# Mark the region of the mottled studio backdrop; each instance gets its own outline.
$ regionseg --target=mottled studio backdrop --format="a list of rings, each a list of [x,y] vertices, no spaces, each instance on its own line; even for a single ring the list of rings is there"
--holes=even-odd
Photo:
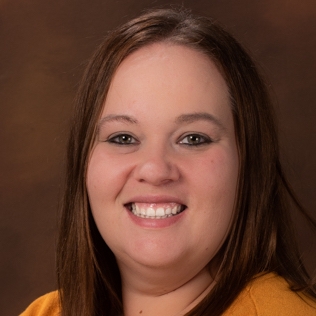
[[[0,315],[16,315],[38,296],[56,288],[54,272],[54,256],[58,203],[62,187],[65,145],[73,99],[84,65],[94,49],[108,31],[147,8],[171,4],[169,1],[137,0],[126,1],[76,0],[0,0],[0,124],[1,128],[0,175],[1,179],[0,222]],[[262,67],[263,71],[273,86],[273,95],[276,100],[283,159],[294,187],[305,206],[316,216],[316,137],[316,0],[203,0],[186,1],[172,1],[192,9],[194,13],[209,15],[217,19],[229,28],[240,41],[248,47]],[[307,231],[299,227],[301,244],[311,269],[315,267],[315,241]]]

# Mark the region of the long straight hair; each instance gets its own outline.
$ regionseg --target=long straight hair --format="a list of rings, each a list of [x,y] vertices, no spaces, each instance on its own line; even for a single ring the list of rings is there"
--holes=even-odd
[[[68,145],[68,158],[66,188],[63,205],[57,254],[57,269],[62,316],[93,316],[100,315],[115,316],[123,314],[120,276],[115,257],[100,235],[92,217],[86,189],[86,175],[89,156],[95,136],[96,124],[100,116],[113,75],[124,58],[142,47],[158,42],[166,42],[191,48],[201,52],[210,58],[217,66],[226,81],[230,94],[240,164],[236,200],[236,210],[231,230],[220,252],[221,258],[221,267],[219,280],[207,297],[186,315],[221,315],[230,305],[249,281],[259,273],[273,271],[284,277],[295,290],[303,290],[312,297],[316,297],[316,291],[301,261],[297,250],[290,218],[290,203],[300,209],[312,224],[316,226],[314,222],[300,206],[286,180],[280,164],[278,144],[271,102],[265,85],[250,57],[235,39],[212,20],[207,18],[191,16],[186,10],[161,9],[148,12],[122,26],[109,34],[93,56],[86,70],[78,92],[74,117]]]

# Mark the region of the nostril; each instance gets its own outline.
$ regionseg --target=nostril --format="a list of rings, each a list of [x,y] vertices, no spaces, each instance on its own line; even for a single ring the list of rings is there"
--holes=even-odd
[[[135,178],[138,182],[151,184],[156,186],[161,185],[167,184],[171,182],[176,181],[179,179],[180,174],[176,164],[169,161],[165,161],[164,159],[158,159],[157,157],[153,157],[150,160],[148,157],[144,157],[142,161],[141,160],[134,170],[134,174]]]

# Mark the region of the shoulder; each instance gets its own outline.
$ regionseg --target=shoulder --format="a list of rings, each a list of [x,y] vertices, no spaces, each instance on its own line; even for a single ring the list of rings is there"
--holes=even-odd
[[[59,298],[58,291],[54,291],[42,296],[37,299],[30,305],[29,306],[20,316],[56,316],[60,315],[59,300]]]
[[[252,315],[261,316],[277,315],[296,316],[309,316],[316,315],[316,302],[301,294],[291,291],[289,285],[285,279],[273,273],[269,273],[267,274],[255,277],[249,284],[240,294],[235,301],[224,314],[226,316]]]

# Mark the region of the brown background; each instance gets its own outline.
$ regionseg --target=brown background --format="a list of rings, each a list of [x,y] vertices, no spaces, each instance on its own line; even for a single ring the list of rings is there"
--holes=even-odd
[[[147,7],[166,5],[169,1],[145,1],[57,0],[53,1],[33,0],[0,0],[0,109],[1,139],[0,168],[1,183],[0,216],[0,315],[17,315],[36,297],[56,287],[54,272],[54,256],[58,202],[62,190],[61,181],[63,176],[65,141],[74,94],[85,64],[91,53],[107,31],[137,14]],[[316,178],[316,148],[315,144],[316,122],[316,99],[315,95],[316,77],[316,0],[216,0],[172,1],[192,9],[195,13],[208,15],[217,19],[235,34],[238,39],[250,49],[274,88],[274,96],[278,101],[277,109],[283,159],[293,185],[304,204],[310,211],[316,214],[315,182]],[[301,244],[311,269],[315,267],[315,257],[310,234],[304,229],[299,228]]]

